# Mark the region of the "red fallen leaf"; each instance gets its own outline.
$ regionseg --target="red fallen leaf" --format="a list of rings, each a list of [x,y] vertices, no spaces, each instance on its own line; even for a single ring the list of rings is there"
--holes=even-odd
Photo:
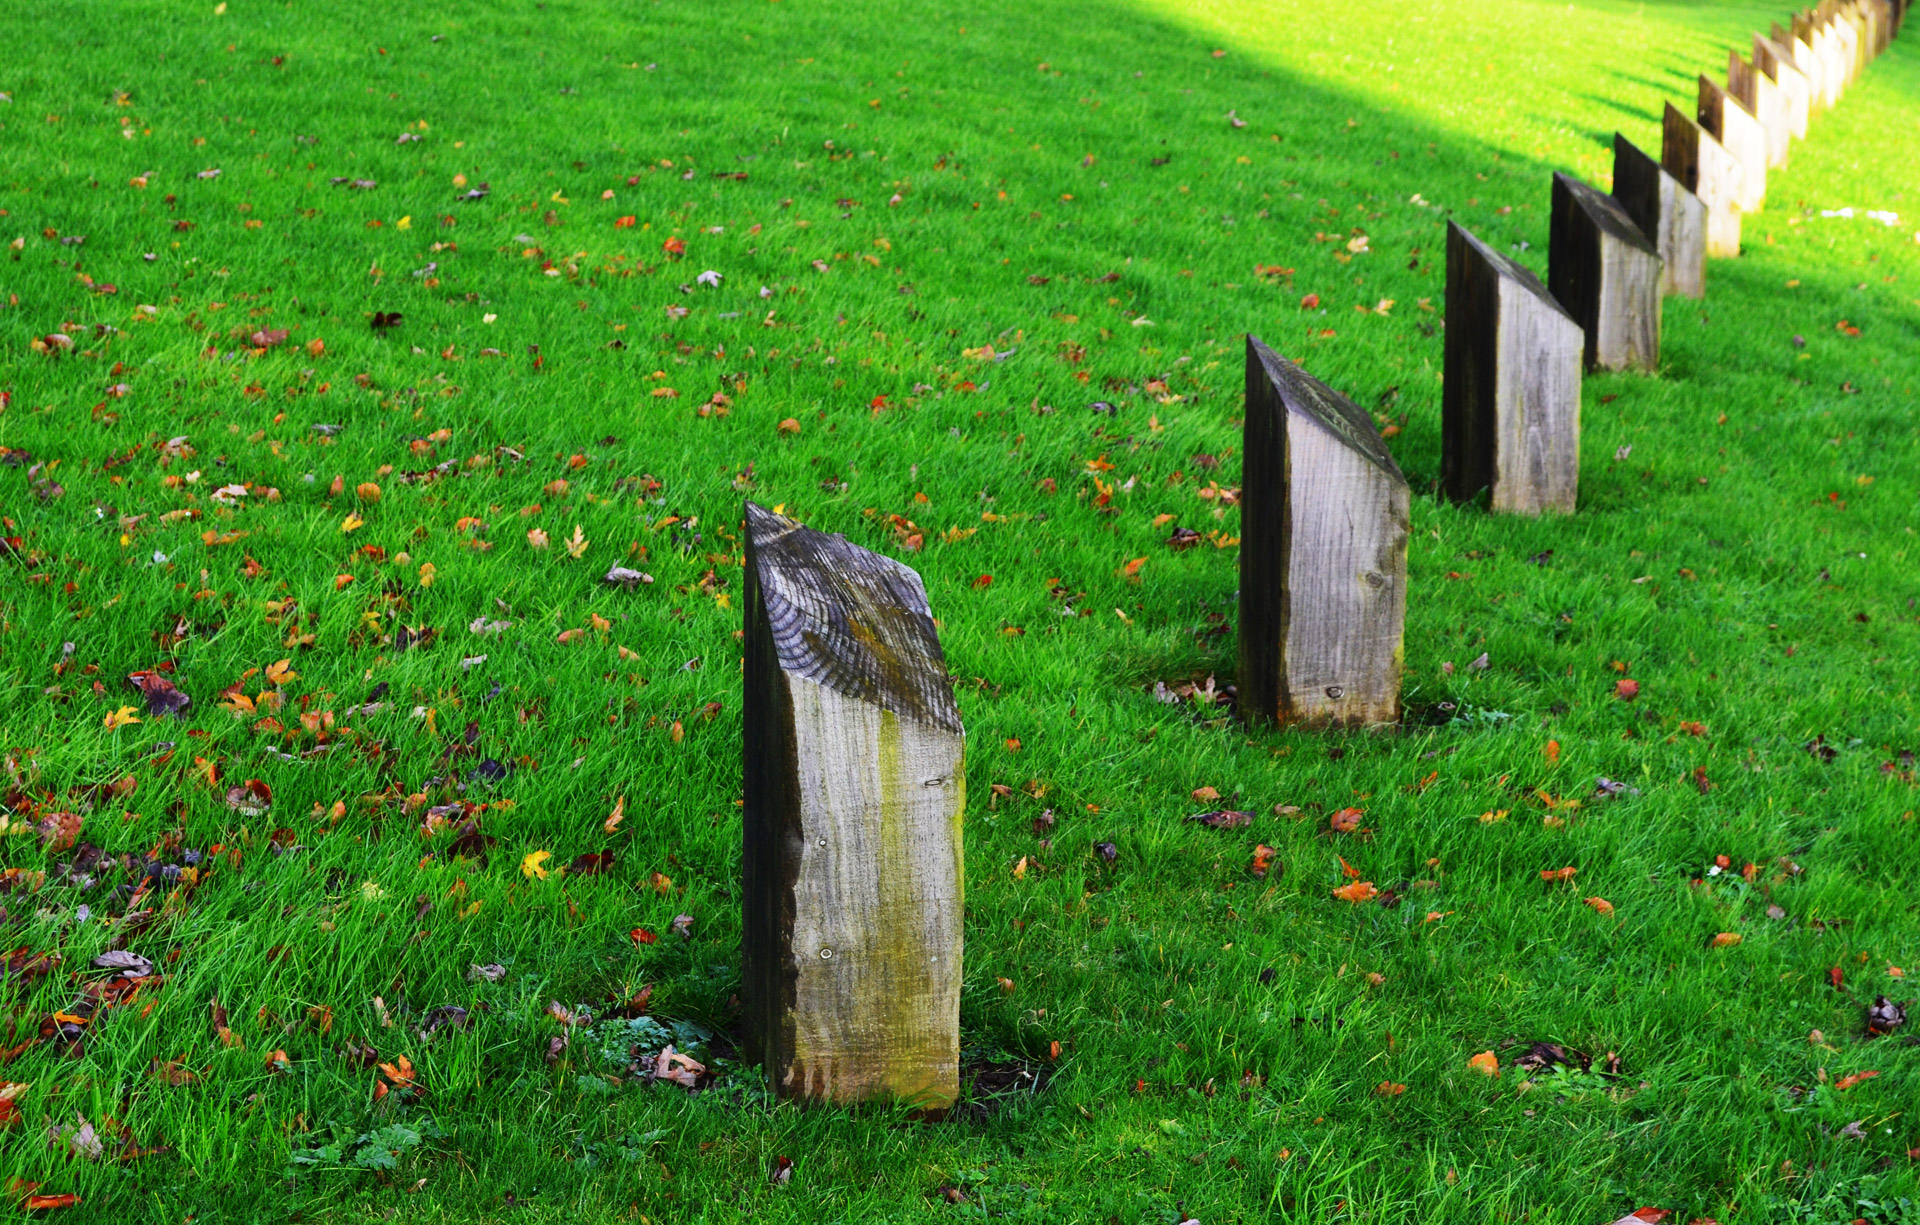
[[[1301,298],[1300,306],[1302,310],[1312,310],[1317,308],[1320,304],[1320,299],[1318,293],[1308,293]]]
[[[1359,871],[1347,863],[1343,857],[1337,856],[1344,874],[1351,880],[1357,880],[1360,875]]]
[[[1715,865],[1723,870],[1727,869],[1731,867],[1731,858],[1723,853],[1715,857]]]
[[[1358,828],[1363,814],[1363,809],[1348,807],[1333,813],[1330,819],[1330,827],[1333,832],[1340,833],[1350,833]]]
[[[254,346],[260,348],[270,348],[284,342],[288,337],[289,333],[287,329],[261,329],[252,333],[249,339]]]
[[[635,216],[629,215],[618,218],[615,223],[615,227],[620,229],[631,228],[636,224],[637,220]]]
[[[685,254],[686,246],[683,240],[676,236],[665,240],[662,245],[662,249],[669,257],[676,258]]]
[[[1881,1075],[1878,1071],[1866,1071],[1846,1076],[1835,1082],[1835,1090],[1847,1090],[1864,1081]]]
[[[1843,970],[1839,967],[1832,967],[1828,972],[1829,981],[1832,987],[1837,990],[1842,988],[1843,978]]]
[[[52,1196],[33,1194],[28,1195],[23,1202],[23,1208],[29,1211],[75,1206],[82,1202],[78,1195],[70,1192]]]
[[[1376,1095],[1389,1097],[1402,1095],[1406,1090],[1406,1084],[1399,1084],[1388,1081],[1384,1081],[1376,1087],[1374,1091]]]
[[[1692,736],[1701,737],[1707,735],[1707,729],[1703,723],[1691,721],[1684,721],[1679,724],[1680,730]]]
[[[656,934],[642,927],[635,927],[629,934],[631,939],[638,945],[650,945],[656,943],[658,938]]]
[[[1653,1207],[1641,1207],[1628,1215],[1628,1219],[1632,1219],[1646,1222],[1650,1225],[1656,1225],[1672,1215],[1671,1211]]]
[[[991,585],[993,581],[993,576],[989,574],[982,574],[971,583],[971,587],[977,590],[985,589]]]
[[[1637,681],[1632,679],[1622,679],[1616,682],[1615,697],[1623,701],[1632,701],[1637,698],[1639,691],[1639,685]]]
[[[1560,756],[1560,746],[1558,740],[1549,740],[1544,750],[1544,755],[1549,764],[1557,764]]]
[[[1577,868],[1569,866],[1558,869],[1542,870],[1539,875],[1543,881],[1550,883],[1570,881],[1577,873]]]
[[[609,849],[597,854],[588,853],[578,856],[569,866],[567,870],[569,875],[595,875],[610,871],[614,862],[614,853]]]
[[[1269,871],[1276,853],[1276,849],[1263,843],[1256,846],[1250,868],[1251,873],[1257,877],[1265,877]]]

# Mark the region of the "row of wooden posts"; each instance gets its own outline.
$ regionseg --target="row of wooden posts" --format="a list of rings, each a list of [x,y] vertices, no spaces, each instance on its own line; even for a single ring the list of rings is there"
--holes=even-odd
[[[744,733],[743,986],[749,1049],[781,1096],[842,1102],[884,1097],[939,1112],[959,1094],[959,1001],[962,953],[964,733],[922,581],[910,567],[747,504]],[[1762,205],[1767,171],[1897,31],[1909,0],[1828,0],[1731,55],[1725,88],[1702,75],[1694,119],[1668,105],[1658,162],[1616,135],[1613,193],[1554,174],[1547,284],[1455,223],[1448,231],[1442,489],[1453,500],[1487,497],[1494,513],[1572,512],[1576,502],[1582,369],[1657,368],[1662,295],[1702,296],[1708,258],[1738,255],[1741,217]],[[1241,540],[1239,702],[1248,719],[1313,726],[1375,726],[1399,721],[1410,489],[1366,412],[1251,336],[1248,340]]]

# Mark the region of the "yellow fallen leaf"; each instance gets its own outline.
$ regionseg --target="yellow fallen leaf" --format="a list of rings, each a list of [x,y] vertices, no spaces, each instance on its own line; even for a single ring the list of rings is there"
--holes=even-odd
[[[284,658],[270,665],[266,672],[267,677],[275,686],[282,686],[298,678],[300,674],[290,668],[290,659]]]
[[[142,722],[142,719],[135,714],[135,707],[126,704],[105,717],[104,725],[107,730],[111,731],[125,725]]]
[[[539,879],[543,880],[549,878],[549,871],[542,866],[544,862],[552,857],[551,851],[540,850],[532,852],[525,856],[522,861],[521,868],[523,875],[530,879]]]
[[[430,587],[437,573],[437,569],[433,562],[424,562],[419,568],[419,582],[422,589]]]
[[[590,542],[583,534],[580,526],[576,524],[571,538],[564,542],[565,549],[571,558],[580,559],[584,554]]]
[[[356,513],[350,512],[344,519],[340,529],[342,533],[350,533],[365,525],[365,520]]]

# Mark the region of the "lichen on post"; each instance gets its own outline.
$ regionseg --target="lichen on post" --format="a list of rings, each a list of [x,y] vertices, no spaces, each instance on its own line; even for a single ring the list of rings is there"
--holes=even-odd
[[[749,503],[746,508],[743,898],[743,990],[750,1052],[782,1097],[847,1103],[879,1098],[939,1112],[957,1098],[963,890],[964,733],[921,578],[907,566]]]

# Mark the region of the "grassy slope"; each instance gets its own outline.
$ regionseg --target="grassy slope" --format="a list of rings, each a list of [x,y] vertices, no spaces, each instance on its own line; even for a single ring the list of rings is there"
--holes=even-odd
[[[4,594],[7,733],[55,793],[132,774],[139,790],[93,810],[81,837],[114,852],[241,842],[244,851],[127,944],[175,961],[149,1015],[107,1013],[75,1061],[43,1043],[8,1064],[29,1120],[0,1171],[159,1217],[375,1211],[466,1220],[538,1191],[518,1218],[878,1219],[965,1211],[928,1198],[943,1183],[992,1210],[1054,1220],[1335,1219],[1336,1203],[1395,1219],[1595,1221],[1644,1201],[1756,1221],[1771,1198],[1819,1200],[1920,1141],[1901,1116],[1912,1052],[1860,1043],[1858,1011],[1824,985],[1834,964],[1869,991],[1914,957],[1912,788],[1880,769],[1911,736],[1915,226],[1818,219],[1820,207],[1906,209],[1920,59],[1897,47],[1801,147],[1704,304],[1670,303],[1664,376],[1590,379],[1581,516],[1523,524],[1416,500],[1408,655],[1411,701],[1476,718],[1385,737],[1250,736],[1153,703],[1146,683],[1230,673],[1234,550],[1168,551],[1156,516],[1232,536],[1197,485],[1235,485],[1240,333],[1253,330],[1403,428],[1393,445],[1419,488],[1438,474],[1439,247],[1447,213],[1543,266],[1548,169],[1602,176],[1614,127],[1651,146],[1657,108],[1772,10],[1743,6],[1398,5],[1335,20],[1310,7],[1100,8],[1047,0],[992,14],[919,3],[846,11],[792,0],[776,5],[525,6],[458,12],[126,5],[5,15],[0,220],[26,247],[0,268],[1,444],[55,460],[65,496],[44,504],[8,469],[4,506],[50,584],[12,568]],[[1065,1055],[1047,1094],[978,1122],[919,1128],[767,1106],[741,1072],[706,1097],[627,1086],[600,1097],[543,1063],[549,999],[592,1003],[652,981],[657,1012],[726,1026],[737,940],[737,608],[696,585],[708,567],[738,596],[737,489],[898,553],[866,509],[912,517],[972,736],[967,1036],[982,1049]],[[343,712],[384,681],[392,699],[329,756],[285,763],[216,702],[244,671],[293,656],[289,701]],[[480,822],[499,841],[486,868],[452,863],[397,799],[484,758],[526,759]],[[280,1173],[307,1129],[429,1115],[447,1130],[390,1175]],[[1631,1093],[1592,1083],[1524,1095],[1466,1072],[1467,1057],[1510,1038],[1621,1053]],[[8,895],[13,945],[60,949],[74,968],[109,942],[115,875],[91,891]],[[79,1112],[177,1149],[126,1167],[61,1162],[32,1138],[42,1119]],[[198,628],[172,651],[192,718],[102,729],[179,616]],[[427,1100],[368,1107],[369,1075],[336,1054],[345,1031],[417,1061]],[[375,1018],[373,996],[412,1007],[490,1004],[471,1031],[422,1041]],[[271,815],[242,817],[187,769],[195,756],[274,788]],[[1380,885],[1437,880],[1395,910],[1333,901],[1341,855]],[[1202,785],[1261,815],[1253,830],[1219,835],[1182,822]],[[556,863],[613,845],[613,877],[526,880],[521,856],[551,849]],[[505,447],[527,456],[424,487],[377,475]],[[1545,825],[1535,792],[1585,798],[1603,773],[1644,793]],[[59,978],[6,989],[23,1030],[74,994]],[[27,345],[66,322],[123,329],[52,362]],[[290,651],[263,602],[293,596],[315,645]],[[1720,854],[1761,865],[1757,883],[1687,887]],[[624,933],[685,912],[695,937],[636,950]],[[580,563],[524,539],[579,524],[592,542]],[[1362,805],[1372,838],[1329,841],[1323,812]],[[621,556],[660,581],[631,595],[593,581]],[[1881,1077],[1789,1105],[1820,1069]],[[1285,874],[1269,888],[1244,870],[1255,842],[1276,846]],[[146,1075],[151,1059],[184,1059],[200,1083],[169,1089]],[[234,480],[257,490],[228,521],[206,491]],[[245,334],[289,327],[291,344],[249,361]],[[1117,493],[1103,514],[1086,464],[1105,455]],[[246,1049],[223,1047],[207,1017],[218,995]],[[393,650],[398,625],[438,627],[427,650]],[[1847,1121],[1886,1119],[1864,1145],[1826,1139]],[[330,1006],[333,1034],[269,1026]],[[1642,686],[1636,705],[1611,700],[1617,659]],[[11,866],[49,863],[25,837],[4,844]],[[199,453],[163,466],[154,445],[179,434]],[[488,552],[463,546],[463,516],[490,523]],[[465,628],[480,614],[517,623],[484,643]],[[615,482],[646,473],[664,485],[645,504]],[[468,964],[507,964],[500,985],[470,985]],[[1048,851],[1028,828],[1044,806],[1059,817]],[[786,1189],[764,1180],[775,1154],[799,1163]],[[615,1140],[665,1131],[635,1164]],[[631,815],[612,840],[600,823],[621,794]],[[1579,887],[1542,887],[1538,871],[1567,864]],[[1828,763],[1800,751],[1818,733],[1842,750]],[[1374,253],[1335,261],[1356,225]],[[989,782],[1048,789],[990,803]],[[492,196],[456,205],[456,172]],[[273,827],[312,849],[270,854]],[[694,414],[722,386],[731,416]]]

